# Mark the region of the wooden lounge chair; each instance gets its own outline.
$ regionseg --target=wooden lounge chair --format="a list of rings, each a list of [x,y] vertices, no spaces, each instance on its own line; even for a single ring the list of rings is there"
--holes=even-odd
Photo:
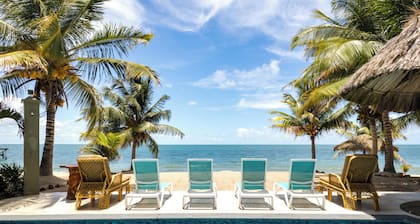
[[[316,159],[292,159],[291,162],[289,174],[290,174],[288,182],[277,182],[273,184],[273,193],[276,195],[280,190],[284,195],[284,199],[287,205],[290,209],[295,208],[293,205],[293,200],[296,198],[316,198],[319,206],[323,209],[325,209],[325,196],[321,193],[316,192],[313,187],[313,182],[315,170]],[[320,203],[319,198],[321,201]]]
[[[273,195],[265,189],[266,173],[267,159],[259,158],[242,158],[241,161],[241,182],[236,183],[234,193],[235,191],[235,197],[237,197],[239,202],[239,209],[245,209],[243,203],[243,199],[263,199],[266,203],[265,199],[268,199],[269,209],[273,210]]]
[[[356,209],[355,202],[359,202],[363,199],[373,199],[375,211],[379,209],[378,195],[374,186],[372,183],[372,177],[377,166],[377,155],[347,155],[345,160],[341,176],[334,174],[329,174],[328,177],[321,177],[319,183],[319,190],[321,191],[325,188],[328,192],[328,200],[332,201],[332,192],[335,191],[342,196],[343,203],[344,208]],[[347,200],[347,197],[350,201],[350,206]]]
[[[80,208],[82,198],[83,199],[90,198],[93,203],[95,198],[99,199],[98,208],[108,208],[110,204],[110,196],[113,191],[119,191],[118,200],[122,200],[122,195],[123,187],[126,187],[126,192],[130,192],[130,184],[129,186],[130,178],[128,177],[123,177],[122,172],[111,176],[108,159],[106,157],[98,156],[82,156],[77,159],[77,161],[81,179],[75,195],[76,199],[76,209]]]
[[[188,159],[188,165],[189,188],[185,194],[184,192],[182,203],[183,209],[189,208],[193,199],[200,199],[198,200],[210,199],[212,202],[212,208],[215,209],[217,208],[216,197],[217,199],[217,192],[215,184],[213,181],[213,163],[212,159]]]

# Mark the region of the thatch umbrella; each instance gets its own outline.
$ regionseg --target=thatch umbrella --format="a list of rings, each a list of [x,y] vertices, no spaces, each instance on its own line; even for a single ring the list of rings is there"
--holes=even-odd
[[[341,90],[341,95],[348,100],[364,105],[374,105],[377,111],[387,111],[404,112],[420,110],[420,10],[416,10],[414,14],[405,25],[401,33],[387,42],[379,52],[353,74]]]
[[[336,151],[344,151],[342,152],[350,151],[354,152],[361,151],[368,152],[366,153],[372,152],[373,144],[373,139],[371,135],[366,134],[362,134],[360,135],[354,136],[350,139],[339,144],[335,146],[333,150]],[[377,140],[377,144],[380,151],[384,151],[384,146],[383,142],[379,137]],[[394,151],[398,151],[398,148],[394,146]]]

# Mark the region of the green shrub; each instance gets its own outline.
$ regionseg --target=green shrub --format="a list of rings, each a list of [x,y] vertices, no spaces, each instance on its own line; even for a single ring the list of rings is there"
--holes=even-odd
[[[23,195],[23,169],[18,165],[14,163],[10,164],[5,164],[5,163],[0,165],[0,199],[14,197]]]

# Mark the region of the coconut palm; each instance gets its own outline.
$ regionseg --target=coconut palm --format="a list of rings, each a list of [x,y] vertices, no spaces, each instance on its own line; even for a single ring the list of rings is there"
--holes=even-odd
[[[292,47],[301,46],[306,46],[306,51],[308,56],[314,58],[314,62],[306,69],[303,76],[295,82],[306,82],[309,80],[316,80],[319,84],[318,88],[312,90],[308,97],[307,104],[315,104],[326,96],[338,96],[341,88],[347,81],[347,77],[354,72],[377,52],[386,41],[401,32],[401,21],[405,19],[411,12],[410,7],[418,7],[418,1],[412,0],[402,1],[384,0],[386,1],[370,0],[333,0],[331,4],[333,13],[339,18],[336,20],[331,18],[319,11],[316,11],[316,16],[324,20],[325,24],[318,26],[309,27],[304,29],[293,38]],[[389,121],[389,115],[387,111],[380,111],[382,114],[382,120],[384,129],[387,134],[385,138],[385,144],[389,152],[385,154],[386,160],[385,171],[395,172],[393,165],[393,159],[387,157],[392,157],[392,148],[391,127]],[[372,128],[376,127],[375,119],[370,116],[371,127],[374,135],[377,132]]]
[[[82,139],[89,139],[91,143],[89,143],[81,149],[82,152],[88,154],[100,155],[106,157],[110,160],[112,160],[120,158],[119,151],[122,145],[122,138],[118,134],[110,132],[111,133],[106,133],[97,131],[93,131],[88,135],[84,135]]]
[[[14,120],[18,126],[19,130],[19,132],[23,132],[24,126],[24,119],[21,113],[20,113],[14,109],[8,106],[2,102],[0,102],[0,119],[2,119],[9,118]]]
[[[171,110],[164,110],[164,105],[170,96],[165,95],[161,97],[155,102],[153,102],[153,86],[150,79],[145,79],[131,78],[127,80],[114,80],[112,87],[105,87],[103,91],[104,93],[104,98],[112,104],[112,106],[104,108],[101,119],[95,119],[98,129],[108,132],[118,133],[122,141],[122,147],[131,146],[132,152],[132,159],[136,159],[136,149],[143,145],[147,146],[156,159],[158,157],[159,149],[158,144],[153,137],[154,134],[166,134],[183,137],[185,135],[178,129],[170,125],[159,123],[163,120],[170,120],[171,114]]]
[[[0,78],[0,84],[4,96],[15,94],[24,94],[28,88],[34,88],[34,95],[41,98],[44,102],[46,113],[45,141],[40,168],[40,174],[44,176],[52,175],[52,168],[55,120],[57,109],[65,104],[72,102],[81,108],[88,108],[91,114],[97,113],[99,98],[94,86],[89,83],[99,84],[101,80],[113,77],[123,78],[127,76],[136,77],[145,76],[158,81],[157,75],[148,67],[140,64],[123,60],[117,58],[125,55],[138,44],[146,43],[152,38],[152,34],[146,34],[137,29],[109,24],[99,26],[104,14],[104,9],[103,5],[106,0],[71,0],[65,1],[45,0],[41,1],[25,0],[18,1],[0,0],[0,64],[3,74]]]
[[[286,132],[294,134],[296,136],[308,135],[311,142],[311,150],[312,158],[315,159],[316,157],[315,138],[326,132],[341,127],[346,128],[352,124],[345,119],[353,112],[349,108],[349,104],[341,108],[342,109],[335,110],[338,102],[334,99],[325,100],[316,105],[309,107],[304,107],[304,98],[300,95],[298,99],[295,99],[291,94],[285,93],[282,102],[289,106],[291,113],[291,115],[281,111],[272,111],[271,114],[276,116],[270,120],[274,123],[271,128],[277,128]],[[300,90],[301,95],[304,92]]]

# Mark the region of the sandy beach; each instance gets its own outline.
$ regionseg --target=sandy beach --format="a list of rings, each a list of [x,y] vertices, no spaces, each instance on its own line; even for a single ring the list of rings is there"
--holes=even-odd
[[[386,177],[378,175],[374,175],[373,180],[374,184],[378,191],[384,191],[388,190],[397,191],[420,192],[420,177],[416,175],[414,176],[390,177]],[[68,172],[54,172],[54,176],[40,177],[40,188],[43,188],[48,191],[60,191],[64,192],[67,191]],[[240,180],[240,172],[234,171],[218,171],[213,173],[216,184],[218,190],[227,190],[234,191],[234,184]],[[187,190],[188,184],[188,172],[160,172],[160,180],[164,182],[171,182],[174,186],[174,190],[179,191]],[[289,172],[273,171],[268,171],[267,174],[266,189],[271,191],[273,182],[287,181],[289,177]],[[131,182],[134,186],[134,178],[131,176]],[[316,174],[316,177],[320,175],[326,175],[324,174]],[[123,174],[126,175],[133,175],[131,174]],[[315,182],[317,182],[316,178]]]
[[[236,182],[240,180],[240,172],[230,171],[219,171],[214,173],[214,178],[218,190],[233,190]],[[174,186],[174,190],[186,190],[188,185],[188,172],[160,172],[160,180],[164,182],[171,182]],[[54,185],[52,186],[60,185],[60,187],[54,187],[54,189],[50,189],[48,190],[63,191],[67,191],[66,184],[68,177],[68,172],[55,172],[54,176],[44,177],[40,177],[40,187],[47,189],[49,185]],[[267,172],[267,177],[266,188],[271,190],[273,182],[284,181],[288,181],[288,172]],[[134,178],[132,177],[131,182],[134,186]],[[123,174],[126,175],[131,175],[129,174]]]

